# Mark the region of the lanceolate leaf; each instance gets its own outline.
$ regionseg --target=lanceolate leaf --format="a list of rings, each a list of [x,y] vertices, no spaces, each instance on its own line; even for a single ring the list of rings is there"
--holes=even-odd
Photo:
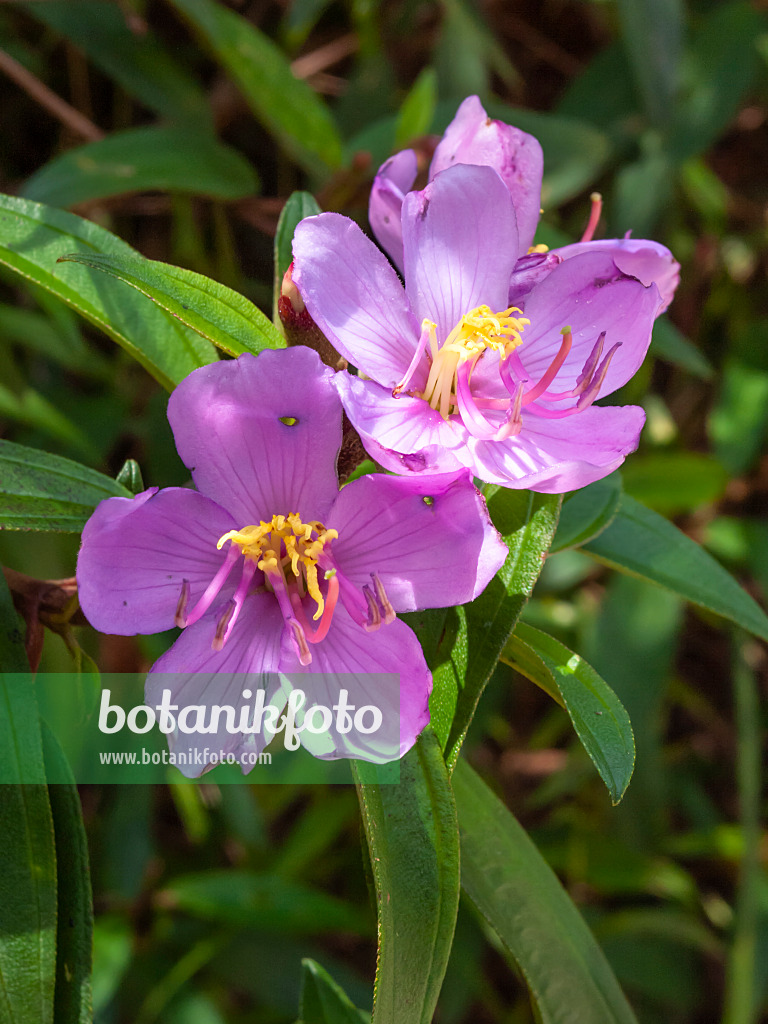
[[[300,1012],[301,1024],[370,1024],[370,1015],[356,1008],[344,991],[321,965],[315,961],[307,958],[302,961],[302,986],[300,1004]]]
[[[132,492],[116,481],[89,468],[62,457],[0,439],[0,529],[39,530],[66,532],[79,532],[95,507],[101,500],[113,496],[132,497]]]
[[[184,324],[229,354],[239,355],[245,352],[257,353],[265,348],[278,348],[286,345],[282,335],[260,310],[241,294],[198,273],[134,255],[108,256],[81,253],[61,257],[62,262],[74,262],[102,272],[134,288]]]
[[[565,496],[555,536],[550,550],[554,552],[570,547],[582,545],[600,534],[614,519],[620,507],[622,495],[622,482],[620,474],[616,472],[577,491]]]
[[[3,840],[0,855],[0,1019],[6,1024],[53,1024],[56,944],[56,866],[51,812],[46,786],[37,705],[19,625],[3,575],[0,571],[0,662],[5,673],[0,675],[0,834]]]
[[[69,777],[66,783],[60,781],[48,788],[54,827],[58,883],[57,954],[55,997],[55,1024],[88,1024],[92,1021],[91,998],[91,977],[93,917],[87,841],[83,824],[80,800],[71,770],[52,732],[43,721],[43,744],[46,770],[57,780]]]
[[[241,89],[245,98],[258,118],[305,168],[311,174],[318,175],[318,160],[329,169],[338,167],[341,157],[341,145],[337,129],[326,105],[304,82],[294,77],[287,58],[277,46],[245,18],[213,0],[173,0],[174,5],[194,26]]]
[[[100,140],[67,151],[44,166],[25,182],[21,193],[27,198],[60,207],[69,207],[87,200],[100,199],[128,193],[154,190],[182,192],[225,200],[242,198],[256,192],[259,186],[255,171],[241,154],[217,140],[213,134],[205,131],[154,125],[114,133]]]
[[[193,370],[216,359],[215,348],[165,310],[158,307],[144,296],[127,294],[124,286],[106,277],[93,278],[86,270],[73,264],[56,264],[60,256],[73,253],[137,256],[134,250],[108,231],[75,215],[15,197],[0,196],[0,261],[18,274],[51,292],[119,343],[164,386],[170,389]]]
[[[519,823],[465,762],[459,761],[453,776],[461,839],[461,876],[463,889],[494,930],[526,979],[541,1024],[638,1024],[604,956],[576,907]]]
[[[432,724],[445,749],[447,765],[452,769],[481,694],[491,674],[539,575],[556,528],[561,500],[559,496],[496,487],[487,489],[486,494],[491,518],[509,547],[509,554],[502,568],[483,593],[473,602],[456,611],[413,615],[409,620],[425,643],[427,660],[433,672],[434,688],[431,702]],[[433,634],[432,643],[422,635],[431,630]]]
[[[126,10],[102,0],[79,0],[75,3],[63,3],[58,0],[37,0],[33,5],[25,5],[25,13],[36,18],[65,37],[86,54],[91,61],[147,107],[176,122],[207,124],[211,122],[211,109],[205,92],[197,80],[160,45],[156,33],[130,31]]]
[[[411,750],[399,763],[400,781],[394,785],[370,781],[374,770],[364,762],[355,762],[355,773],[375,884],[379,919],[377,968],[374,995],[373,1024],[430,1024],[449,959],[458,907],[459,885],[458,832],[455,807],[447,772],[436,736],[429,727]]]
[[[768,640],[768,616],[726,570],[698,545],[662,516],[648,509],[637,501],[625,494],[618,514],[609,527],[585,546],[584,550],[605,564],[665,587],[692,602],[734,622],[763,639]]]
[[[505,648],[501,658],[543,688],[565,707],[582,744],[592,760],[608,789],[614,804],[619,802],[629,783],[635,762],[635,743],[628,714],[616,695],[604,680],[580,657],[551,636],[521,622]]]

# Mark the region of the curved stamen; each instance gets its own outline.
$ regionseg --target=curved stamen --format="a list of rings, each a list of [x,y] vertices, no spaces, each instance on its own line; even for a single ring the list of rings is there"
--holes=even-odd
[[[286,620],[286,624],[289,628],[292,641],[297,655],[301,664],[306,667],[311,664],[312,658],[302,626],[296,619],[292,617]]]
[[[228,577],[232,568],[242,553],[236,544],[231,544],[223,563],[199,600],[189,614],[184,616],[182,621],[180,616],[176,623],[183,626],[188,626],[199,620],[212,604]]]
[[[559,393],[545,392],[538,397],[546,401],[557,401],[577,396],[583,393],[590,384],[594,375],[603,348],[606,332],[602,332],[585,363],[581,373],[578,377],[575,387],[568,391]]]
[[[572,332],[570,327],[564,327],[561,331],[563,338],[559,351],[542,377],[536,385],[523,395],[522,404],[527,405],[534,401],[544,393],[555,378],[569,354],[572,344]]]
[[[368,621],[362,624],[367,632],[373,632],[379,629],[381,625],[381,612],[376,598],[369,584],[364,584],[362,590],[368,605]]]
[[[186,625],[185,613],[190,594],[190,585],[189,580],[184,579],[182,583],[182,587],[175,614],[174,621],[177,626],[182,628]]]
[[[616,343],[607,354],[586,390],[580,396],[575,406],[564,410],[553,410],[535,405],[531,405],[528,411],[543,418],[560,419],[583,411],[591,406],[597,397],[606,375],[610,363],[616,351],[620,348],[622,343]]]
[[[316,629],[312,630],[306,618],[299,594],[295,592],[290,592],[290,600],[297,619],[302,627],[307,642],[316,644],[325,638],[329,630],[340,591],[338,575],[334,574],[328,578],[328,591],[325,598],[325,604],[321,619]]]
[[[485,440],[491,440],[495,435],[498,428],[489,422],[479,410],[471,393],[469,382],[474,363],[466,362],[458,367],[456,376],[457,386],[456,391],[460,415],[464,424],[472,436]]]
[[[510,395],[515,398],[520,386],[528,383],[528,377],[517,353],[513,351],[508,358],[501,361],[499,365],[499,371],[501,379]],[[518,375],[518,381],[513,377],[510,367],[510,363],[512,363]],[[516,359],[516,364],[512,361]]]
[[[589,219],[583,235],[580,241],[583,243],[591,241],[593,237],[599,221],[602,209],[602,198],[601,194],[597,192],[593,192],[590,197],[591,203],[591,209]]]
[[[523,381],[518,383],[517,388],[512,400],[509,404],[509,409],[504,422],[497,432],[494,438],[495,441],[502,441],[509,437],[518,435],[522,427],[522,416],[521,416],[523,392]]]
[[[398,397],[401,391],[405,388],[412,378],[422,359],[424,351],[428,342],[433,353],[433,366],[434,364],[434,356],[437,352],[436,326],[434,322],[424,319],[422,322],[421,335],[411,362],[402,379],[394,388],[392,393],[393,397]]]
[[[374,573],[370,573],[375,588],[376,596],[379,606],[383,614],[385,624],[390,624],[396,617],[396,613],[387,595],[383,584],[378,575]]]
[[[604,380],[610,363],[616,351],[620,348],[622,343],[619,342],[614,345],[607,354],[604,359],[585,392],[580,396],[577,402],[577,409],[580,411],[590,406],[598,396],[599,392]]]
[[[226,643],[241,611],[256,570],[256,564],[247,558],[244,563],[241,578],[234,596],[224,614],[219,621],[212,646],[213,650],[220,651]]]

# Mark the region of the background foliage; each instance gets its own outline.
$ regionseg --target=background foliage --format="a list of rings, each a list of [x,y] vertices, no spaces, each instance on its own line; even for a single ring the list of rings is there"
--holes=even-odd
[[[393,148],[411,144],[428,153],[427,132],[441,132],[466,94],[478,92],[490,113],[538,135],[545,150],[544,218],[537,241],[554,244],[580,236],[594,188],[606,197],[603,235],[651,236],[668,244],[682,264],[682,283],[670,313],[657,324],[651,356],[622,396],[648,411],[642,446],[623,468],[623,500],[616,481],[565,504],[559,533],[516,635],[487,687],[464,746],[468,759],[519,819],[580,907],[642,1023],[747,1024],[768,1018],[768,887],[761,756],[766,651],[714,612],[753,627],[722,579],[643,512],[640,503],[674,521],[726,566],[753,597],[768,597],[768,340],[766,262],[768,122],[768,24],[759,7],[740,0],[555,0],[549,2],[256,0],[30,0],[0,4],[0,191],[85,216],[89,227],[62,212],[5,253],[0,274],[0,418],[3,439],[83,463],[114,479],[128,458],[137,461],[147,486],[185,483],[165,417],[165,388],[214,355],[208,337],[226,335],[229,353],[258,349],[276,338],[247,302],[221,290],[222,320],[189,326],[144,297],[163,280],[143,280],[116,305],[111,279],[73,262],[52,270],[45,256],[61,231],[76,235],[92,267],[108,252],[114,273],[136,277],[132,251],[212,277],[270,314],[277,217],[293,190],[314,192],[321,206],[364,220],[371,174]],[[0,901],[25,885],[26,917],[2,922],[24,936],[26,963],[55,995],[57,1023],[88,1019],[76,942],[90,916],[86,870],[55,878],[56,852],[88,848],[94,896],[93,1008],[98,1024],[229,1024],[361,1021],[370,1006],[375,954],[375,915],[361,858],[358,805],[351,787],[81,787],[84,833],[66,787],[6,789],[0,801],[4,854]],[[472,819],[492,797],[463,762],[454,777],[467,891],[437,1012],[441,1024],[533,1021],[523,963],[488,879],[499,866],[473,845]],[[629,710],[638,748],[634,780],[616,809],[551,692],[579,719],[557,667],[564,658],[537,630],[584,654]],[[44,671],[139,671],[163,650],[163,638],[104,638],[38,603],[37,653]],[[0,563],[37,580],[64,580],[74,573],[77,533],[2,532]],[[23,693],[7,690],[5,708],[20,731],[2,743],[38,744],[41,760],[58,757],[50,738],[37,734]],[[64,486],[55,509],[59,529],[77,529],[87,512]],[[11,990],[0,1019],[49,1021],[51,1009],[16,1004]],[[454,707],[434,727],[450,750],[461,741],[463,711]],[[77,481],[97,497],[133,488],[131,465],[118,485],[96,475]],[[563,996],[548,1003],[543,979],[541,1020],[581,1020]],[[25,668],[17,636],[0,636],[3,669]],[[657,555],[654,572],[628,561],[651,531]],[[463,657],[458,643],[448,659],[432,659],[446,679]],[[520,845],[517,879],[540,877]],[[0,942],[0,976],[18,952]],[[15,515],[33,516],[30,494],[20,496]],[[22,811],[40,833],[13,831]],[[444,769],[422,748],[426,776]],[[624,516],[593,540],[622,501]],[[14,449],[5,448],[2,478],[7,485]],[[285,229],[278,238],[278,266],[286,266]],[[530,512],[546,536],[546,506]],[[618,565],[672,588],[605,568]],[[428,798],[414,773],[414,802]],[[605,778],[617,798],[626,780]],[[176,331],[173,353],[157,340]],[[442,806],[437,828],[457,813]],[[566,911],[553,903],[549,928]]]

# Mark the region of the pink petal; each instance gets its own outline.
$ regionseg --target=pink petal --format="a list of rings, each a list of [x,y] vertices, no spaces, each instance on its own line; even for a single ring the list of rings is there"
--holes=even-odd
[[[169,399],[168,414],[178,450],[201,492],[211,495],[232,514],[238,527],[270,520],[273,515],[297,512],[304,520],[322,519],[337,494],[336,457],[341,441],[341,407],[331,382],[332,371],[323,366],[317,353],[303,346],[214,363],[193,372],[179,384]]]
[[[342,489],[328,521],[339,532],[339,538],[333,542],[334,559],[345,576],[360,587],[371,582],[371,572],[379,577],[393,606],[398,612],[462,604],[474,599],[482,591],[503,563],[508,550],[490,521],[483,498],[472,483],[469,471],[423,477],[394,477],[381,474],[365,475]]]
[[[561,328],[572,327],[573,341],[570,353],[550,389],[554,392],[566,391],[574,387],[577,379],[601,332],[606,332],[605,352],[618,342],[622,344],[612,360],[600,393],[603,397],[624,384],[637,371],[646,354],[659,301],[656,285],[646,287],[619,271],[610,255],[604,252],[594,252],[577,256],[560,264],[532,290],[525,302],[525,314],[531,321],[522,334],[523,343],[517,351],[532,385],[539,381],[556,355],[562,342]]]
[[[422,192],[411,192],[405,198],[402,215],[406,289],[419,322],[425,317],[438,324],[438,338],[442,342],[464,314],[483,303],[496,312],[506,309],[510,277],[517,258],[517,230],[514,211],[507,188],[497,173],[489,167],[457,165],[441,173]]]
[[[455,164],[485,165],[494,168],[507,186],[514,205],[519,233],[519,249],[516,255],[524,255],[532,244],[539,217],[543,166],[543,156],[540,144],[533,136],[500,121],[489,118],[477,96],[470,96],[462,103],[454,119],[448,127],[434,154],[430,170],[430,179]]]
[[[294,263],[293,278],[314,321],[339,352],[355,366],[383,385],[393,388],[408,368],[420,335],[420,325],[413,316],[397,274],[384,256],[353,221],[336,214],[329,213],[306,219],[299,224],[293,241]]]
[[[455,456],[465,444],[468,435],[465,426],[454,416],[447,422],[423,399],[404,395],[394,399],[390,391],[371,381],[366,381],[347,373],[338,373],[333,380],[349,418],[372,457],[386,468],[398,473],[421,472],[451,472],[462,466]]]
[[[379,243],[388,254],[397,268],[402,271],[403,263],[403,248],[401,218],[402,203],[405,195],[412,187],[417,174],[417,158],[414,150],[403,150],[390,158],[380,167],[374,180],[369,201],[369,223]]]
[[[417,637],[406,624],[398,619],[372,633],[367,633],[351,619],[343,607],[338,607],[328,637],[313,648],[313,662],[306,668],[282,664],[282,670],[287,673],[292,687],[304,689],[310,701],[331,708],[336,704],[342,687],[348,691],[348,700],[358,708],[367,705],[375,706],[383,713],[381,730],[366,736],[354,729],[345,736],[334,733],[316,737],[305,731],[301,735],[301,744],[322,759],[353,757],[380,763],[399,758],[409,750],[429,720],[428,700],[433,683]]]
[[[626,455],[636,449],[645,416],[640,407],[592,407],[573,416],[557,420],[544,419],[529,413],[523,414],[523,430],[518,436],[501,442],[469,442],[475,474],[488,482],[547,493],[562,493],[580,488],[605,476],[620,466]]]
[[[160,491],[153,487],[132,499],[116,497],[102,501],[84,527],[77,571],[80,604],[90,623],[101,632],[124,635],[149,634],[172,628],[184,580],[190,584],[189,608],[199,599],[223,562],[225,553],[216,549],[217,540],[236,525],[229,513],[211,500],[196,491],[180,488],[170,488]]]

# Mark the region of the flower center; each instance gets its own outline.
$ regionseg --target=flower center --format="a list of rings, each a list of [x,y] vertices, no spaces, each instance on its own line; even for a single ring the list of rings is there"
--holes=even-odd
[[[541,377],[531,388],[527,372],[516,350],[522,345],[521,332],[532,322],[515,306],[494,314],[488,306],[478,306],[464,316],[439,348],[436,323],[423,319],[421,335],[411,362],[405,374],[392,391],[393,398],[398,397],[416,373],[428,344],[432,359],[426,385],[422,392],[409,392],[410,396],[423,398],[446,422],[455,412],[472,437],[482,440],[501,441],[521,433],[523,409],[539,417],[557,419],[574,415],[589,407],[598,396],[612,358],[623,343],[617,341],[600,363],[606,332],[600,334],[573,387],[566,391],[556,392],[549,390],[570,354],[573,342],[571,326],[562,327],[560,347]],[[507,393],[507,397],[476,395],[471,388],[472,373],[478,361],[488,349],[497,354],[500,379]],[[576,404],[566,408],[541,405],[539,401],[556,403],[576,397]],[[503,414],[489,420],[485,411]]]
[[[432,362],[426,386],[421,395],[446,421],[455,407],[459,405],[459,375],[465,366],[468,382],[476,362],[487,349],[497,353],[500,361],[505,360],[515,348],[522,344],[521,333],[529,321],[517,307],[511,307],[496,314],[486,305],[471,309],[451,332],[438,350],[435,323],[425,320],[422,325],[422,332],[428,331]]]
[[[318,584],[317,562],[326,544],[339,537],[337,531],[327,529],[318,521],[303,522],[297,514],[292,513],[287,516],[275,515],[269,523],[262,521],[258,526],[252,525],[228,532],[218,540],[217,549],[221,549],[225,542],[230,541],[239,548],[244,557],[254,563],[266,576],[270,584],[277,576],[287,585],[286,570],[296,578],[300,591],[305,588],[317,605],[314,620],[322,616],[324,608],[324,599]]]
[[[208,611],[227,580],[236,562],[243,558],[241,577],[233,597],[220,612],[212,644],[214,650],[221,650],[227,641],[249,594],[257,571],[264,573],[264,587],[257,588],[274,593],[292,644],[302,665],[310,665],[312,658],[309,645],[319,643],[326,637],[339,599],[355,622],[366,631],[373,631],[394,620],[395,613],[379,577],[372,572],[371,583],[358,588],[340,572],[331,552],[331,542],[338,538],[338,532],[317,521],[303,522],[299,515],[292,513],[288,515],[274,515],[270,521],[227,532],[217,542],[217,550],[230,543],[223,562],[200,598],[189,612],[190,582],[184,580],[176,611],[175,624],[183,628],[196,622]],[[309,623],[304,606],[307,597],[315,602],[314,627]],[[326,585],[323,593],[321,579]]]

